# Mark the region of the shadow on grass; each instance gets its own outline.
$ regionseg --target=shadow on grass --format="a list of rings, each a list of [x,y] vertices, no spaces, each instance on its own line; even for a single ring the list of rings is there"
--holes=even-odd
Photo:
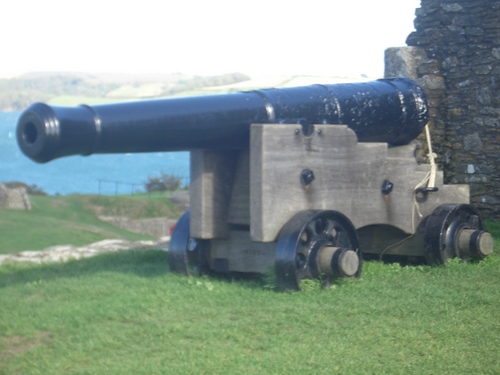
[[[28,283],[43,280],[49,280],[63,278],[75,278],[91,274],[106,272],[118,272],[128,274],[134,274],[143,277],[149,278],[156,277],[169,273],[168,253],[161,250],[148,250],[146,251],[131,251],[101,254],[91,258],[76,260],[71,260],[65,263],[29,264],[20,264],[18,263],[2,265],[0,269],[0,287],[7,287],[11,285]]]
[[[71,260],[65,263],[52,263],[40,264],[16,263],[1,265],[0,270],[0,289],[13,285],[67,278],[76,278],[106,272],[114,272],[126,274],[132,274],[146,278],[160,277],[167,274],[172,274],[169,267],[168,253],[161,250],[133,250],[121,252],[101,254],[91,258],[76,260]],[[247,288],[254,289],[270,288],[261,274],[246,274],[240,273],[220,274],[212,273],[201,276],[193,276],[192,279],[207,278],[229,283],[237,283]],[[178,275],[188,281],[188,276]]]
[[[55,263],[37,264],[17,263],[7,264],[0,266],[0,289],[14,285],[68,278],[76,278],[99,273],[112,272],[134,275],[145,278],[153,278],[171,274],[168,259],[168,253],[162,250],[134,250],[121,252],[101,254],[91,258],[69,261],[65,263]],[[227,283],[236,283],[247,289],[263,289],[281,293],[277,287],[276,275],[273,266],[263,274],[237,273],[220,274],[212,273],[202,276],[195,276],[190,279],[194,281],[202,278],[215,280]],[[387,275],[397,273],[415,271],[430,272],[430,268],[421,266],[415,267],[400,267],[397,263],[392,266],[375,261],[365,263],[369,270],[365,269],[365,275],[383,274]],[[500,264],[500,257],[497,252],[484,260],[469,261],[471,263],[480,267],[490,264],[495,266]],[[301,283],[302,290],[306,291],[323,289],[321,280],[314,280],[304,279]],[[336,279],[330,283],[335,287],[340,287],[353,281],[349,279]],[[190,278],[183,275],[178,275],[189,283]],[[461,269],[461,273],[465,273],[466,269]],[[457,261],[452,263],[459,263],[458,258]]]

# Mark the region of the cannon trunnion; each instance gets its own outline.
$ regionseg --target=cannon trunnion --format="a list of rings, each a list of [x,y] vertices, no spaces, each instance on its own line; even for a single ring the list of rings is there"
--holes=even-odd
[[[38,163],[74,154],[189,150],[191,157],[190,210],[181,217],[174,229],[169,247],[171,271],[187,274],[209,272],[232,272],[263,273],[274,267],[280,289],[300,289],[301,279],[322,276],[326,283],[334,278],[360,276],[363,258],[421,260],[431,264],[444,264],[452,257],[484,258],[493,251],[493,241],[477,211],[469,203],[469,187],[465,185],[444,185],[442,172],[435,173],[435,183],[429,183],[430,165],[420,164],[417,145],[410,143],[422,130],[429,118],[424,92],[412,81],[405,79],[391,79],[359,84],[321,85],[202,97],[170,99],[75,108],[53,107],[38,103],[31,106],[20,117],[17,133],[20,149]]]

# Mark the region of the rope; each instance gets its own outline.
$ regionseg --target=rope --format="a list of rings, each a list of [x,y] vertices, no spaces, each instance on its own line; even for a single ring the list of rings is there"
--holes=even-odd
[[[435,188],[435,183],[437,171],[437,166],[435,162],[437,156],[434,152],[433,154],[431,137],[429,127],[427,124],[425,127],[426,138],[428,147],[428,156],[430,164],[430,169],[427,173],[423,180],[416,185],[414,189],[413,199],[412,220],[412,229],[415,233],[415,213],[417,213],[420,218],[423,216],[420,211],[418,203],[416,199],[416,190],[426,185],[430,188]]]
[[[415,235],[415,233],[414,233],[409,236],[401,240],[394,244],[388,246],[380,253],[379,257],[379,261],[382,261],[382,258],[386,251],[393,247],[397,246],[406,241]]]
[[[437,170],[437,166],[435,162],[435,158],[438,156],[434,153],[433,154],[431,138],[429,127],[430,126],[426,125],[425,128],[427,142],[428,148],[428,155],[430,163],[431,168],[430,171],[430,176],[428,186],[432,188],[435,187],[435,181]]]
[[[412,219],[412,228],[413,234],[406,238],[398,242],[387,247],[380,253],[379,260],[381,261],[384,254],[387,250],[402,243],[407,240],[414,236],[415,232],[415,213],[421,218],[423,216],[420,211],[418,203],[416,199],[416,190],[426,185],[430,188],[435,187],[435,183],[437,171],[437,166],[435,162],[437,155],[433,152],[430,132],[428,124],[425,127],[426,138],[428,147],[428,156],[430,164],[430,169],[427,173],[423,180],[421,181],[415,186],[413,196]]]

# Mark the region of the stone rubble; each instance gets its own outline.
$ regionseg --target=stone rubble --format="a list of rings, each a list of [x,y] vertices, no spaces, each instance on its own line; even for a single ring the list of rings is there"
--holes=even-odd
[[[103,253],[111,253],[120,251],[135,250],[140,250],[157,249],[167,251],[170,237],[163,237],[155,241],[143,241],[131,242],[117,239],[111,240],[104,240],[82,247],[77,247],[70,245],[62,245],[50,247],[40,251],[27,251],[11,254],[0,255],[0,265],[7,263],[18,262],[44,263],[53,262],[66,262],[67,260],[88,258]]]

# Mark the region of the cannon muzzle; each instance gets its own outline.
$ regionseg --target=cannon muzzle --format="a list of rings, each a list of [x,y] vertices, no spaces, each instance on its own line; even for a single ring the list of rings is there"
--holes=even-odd
[[[413,81],[403,78],[395,78],[355,84],[315,85],[304,87],[259,90],[221,95],[162,99],[91,106],[64,107],[35,103],[25,110],[18,121],[17,132],[18,143],[24,154],[37,162],[43,163],[60,157],[79,154],[88,155],[95,153],[125,153],[171,151],[202,149],[238,150],[248,147],[251,123],[301,123],[306,130],[310,124],[347,124],[362,142],[384,142],[394,145],[407,144],[417,137],[428,121],[428,106],[423,90]]]

